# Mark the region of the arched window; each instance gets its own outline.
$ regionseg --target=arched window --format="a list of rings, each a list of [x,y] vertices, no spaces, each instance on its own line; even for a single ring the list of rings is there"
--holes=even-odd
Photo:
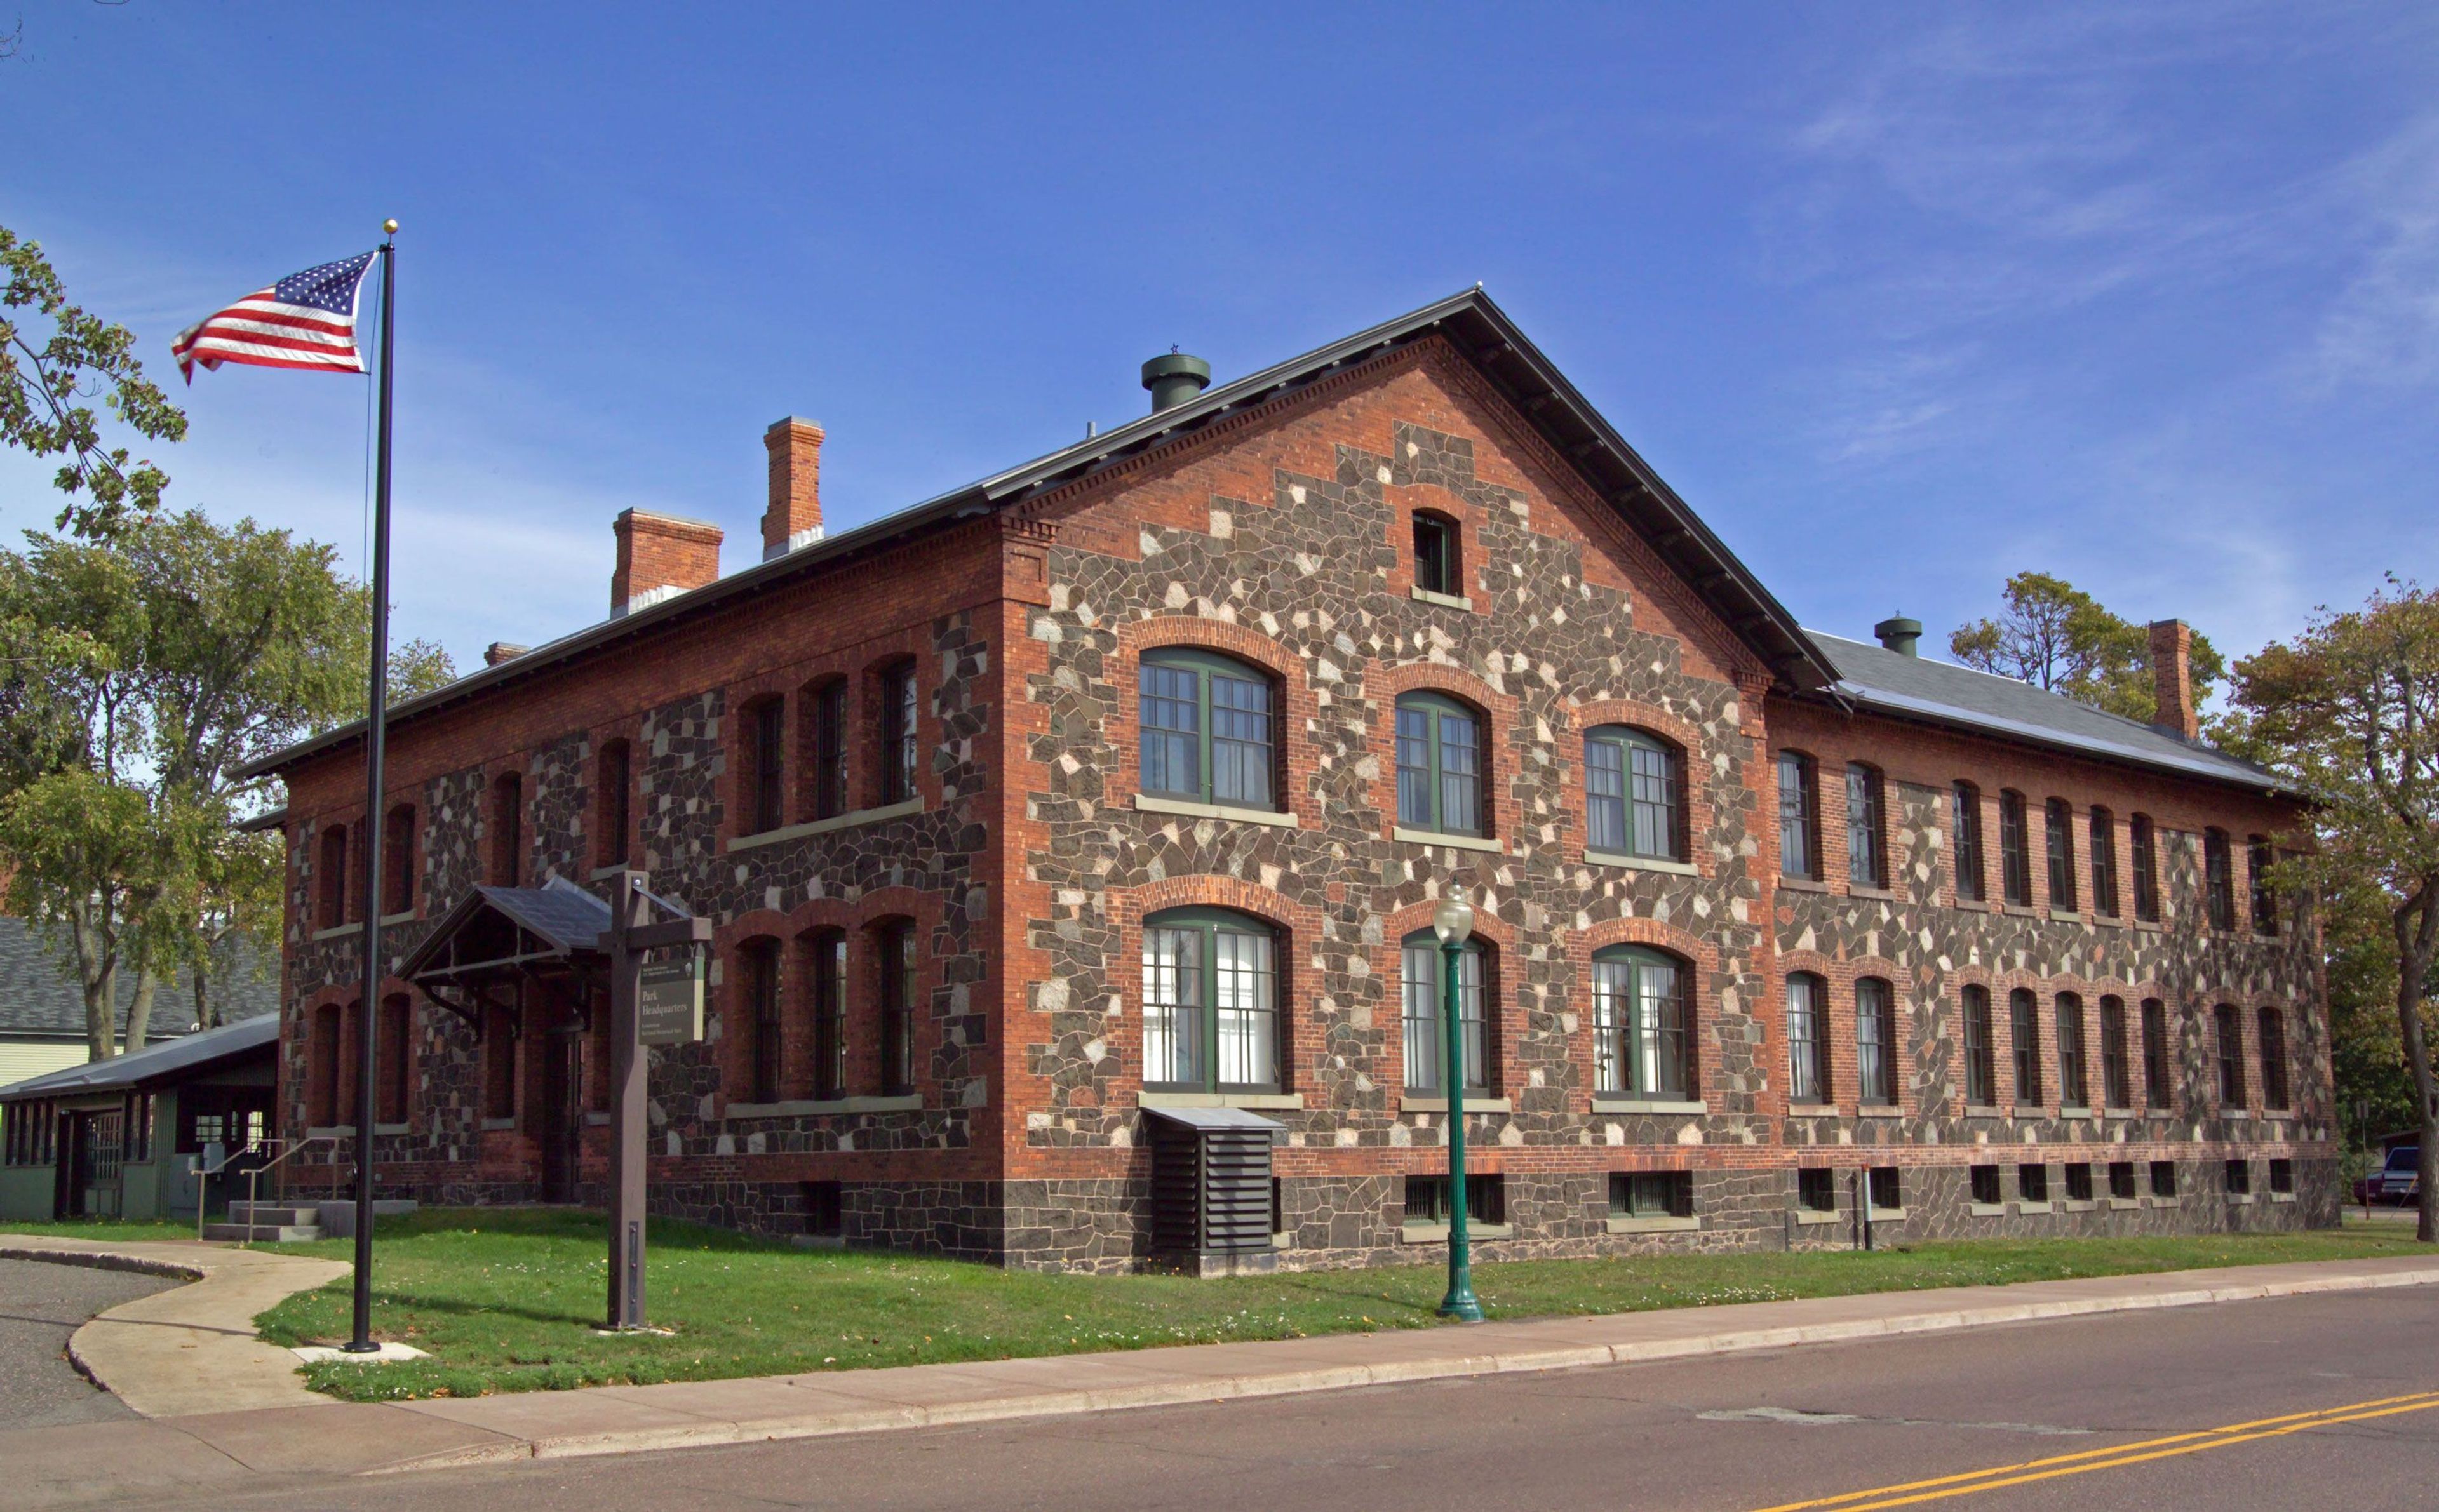
[[[2109,1108],[2127,1109],[2131,1107],[2131,1066],[2129,1058],[2127,1027],[2124,1000],[2109,994],[2100,1001],[2104,1105]]]
[[[766,1104],[780,1101],[783,1072],[783,1036],[779,1006],[780,991],[777,941],[766,937],[744,941],[737,948],[736,960],[739,976],[739,1017],[735,1025],[743,1042],[748,1096],[737,1100]]]
[[[2132,870],[2135,916],[2140,922],[2158,922],[2161,916],[2155,834],[2152,822],[2146,814],[2135,813],[2129,819],[2129,864]]]
[[[774,695],[755,699],[742,708],[740,723],[745,747],[740,764],[742,820],[740,831],[752,835],[778,828],[786,823],[786,706],[783,698]]]
[[[2119,914],[2119,897],[2114,842],[2115,838],[2113,816],[2106,807],[2094,806],[2089,811],[2089,840],[2093,910],[2101,916],[2113,917]]]
[[[2251,895],[2252,927],[2254,933],[2263,935],[2275,935],[2278,932],[2277,897],[2268,876],[2274,861],[2271,843],[2268,836],[2256,834],[2248,838],[2248,874]]]
[[[2238,1109],[2246,1107],[2246,1081],[2243,1056],[2241,1013],[2234,1005],[2219,1005],[2215,1013],[2219,1096],[2221,1107]]]
[[[347,919],[347,833],[345,825],[332,824],[324,827],[319,839],[318,875],[317,929],[337,928]]]
[[[1884,786],[1880,770],[1867,763],[1849,763],[1846,770],[1847,825],[1850,883],[1877,889],[1889,885],[1885,838]]]
[[[1448,696],[1425,691],[1401,695],[1396,708],[1396,754],[1398,787],[1398,825],[1411,829],[1474,836],[1485,835],[1484,766],[1485,724],[1478,712]]]
[[[383,827],[383,910],[384,916],[411,913],[415,907],[416,809],[411,805],[398,805],[388,811]]]
[[[802,937],[809,993],[812,1036],[811,1094],[817,1099],[835,1099],[845,1096],[847,1081],[846,935],[841,929],[823,929],[810,932]]]
[[[1959,780],[1952,785],[1952,823],[1954,833],[1954,894],[1960,902],[1983,902],[1986,898],[1981,792],[1973,783]]]
[[[1416,511],[1413,517],[1414,568],[1415,586],[1422,592],[1451,597],[1465,596],[1462,559],[1462,532],[1456,522],[1446,515],[1429,511]]]
[[[1898,1102],[1898,1059],[1903,1048],[1898,1037],[1894,990],[1889,981],[1875,977],[1859,978],[1855,986],[1858,1092],[1860,1104],[1889,1106]]]
[[[1818,880],[1820,874],[1819,805],[1815,765],[1811,757],[1796,751],[1781,751],[1776,757],[1782,875],[1798,880]]]
[[[1962,1005],[1965,1055],[1966,1102],[1971,1107],[1987,1108],[1995,1105],[1995,1041],[1989,990],[1976,984],[1963,987]]]
[[[604,741],[596,760],[595,781],[595,839],[596,865],[602,867],[625,865],[632,855],[632,747],[626,739],[615,738]]]
[[[848,810],[848,684],[840,676],[809,687],[801,697],[804,709],[803,747],[808,767],[805,800],[810,819],[818,820],[835,817]]]
[[[916,1091],[917,934],[911,919],[892,919],[879,924],[874,931],[878,974],[882,1093],[900,1096]]]
[[[379,1123],[397,1125],[408,1122],[412,1081],[411,999],[401,993],[385,998],[381,1005],[378,1045],[381,1094],[376,1111]]]
[[[1593,963],[1595,1092],[1662,1100],[1685,1100],[1693,1096],[1694,1080],[1690,1009],[1691,971],[1678,959],[1643,947],[1611,946],[1595,953]]]
[[[2235,925],[2231,842],[2227,831],[2210,827],[2204,834],[2204,863],[2208,915],[2211,928],[2221,931],[2233,931]]]
[[[2062,911],[2074,911],[2077,906],[2076,872],[2074,841],[2072,806],[2063,798],[2053,797],[2045,803],[2045,832],[2050,908]]]
[[[1621,726],[1597,726],[1586,737],[1587,845],[1589,850],[1639,858],[1683,861],[1687,854],[1683,810],[1683,765],[1678,747],[1644,731]]]
[[[918,700],[915,664],[908,660],[886,667],[880,672],[878,692],[880,704],[878,767],[880,781],[879,802],[884,806],[916,798],[918,765]]]
[[[520,886],[524,868],[522,774],[510,771],[498,776],[492,784],[490,812],[490,873],[493,885]]]
[[[2162,999],[2145,999],[2141,1005],[2145,1081],[2146,1101],[2152,1109],[2165,1111],[2172,1106],[2172,1090],[2170,1081],[2168,1034],[2165,1005]]]
[[[2038,1005],[2036,994],[2028,988],[2015,988],[2009,994],[2013,1056],[2016,1077],[2016,1099],[2020,1106],[2038,1107],[2044,1101],[2038,1041]]]
[[[2057,1058],[2060,1072],[2060,1099],[2063,1107],[2088,1107],[2088,1079],[2083,1001],[2076,993],[2059,993],[2056,1001]]]
[[[1215,805],[1268,809],[1277,807],[1277,739],[1273,685],[1267,675],[1242,662],[1188,647],[1147,650],[1139,667],[1140,789],[1145,793]]]
[[[309,1125],[321,1128],[335,1127],[341,1120],[341,1084],[344,1058],[344,1009],[338,1005],[324,1005],[313,1011],[309,1052]]]
[[[2000,801],[2000,832],[2003,902],[2011,906],[2029,907],[2032,902],[2032,886],[2029,855],[2028,817],[2024,794],[2012,790],[2003,790]]]
[[[1260,919],[1222,909],[1189,908],[1163,912],[1146,919],[1143,933],[1144,1084],[1158,1091],[1276,1092],[1281,1084],[1277,931]]]
[[[1444,1095],[1447,1090],[1442,971],[1443,951],[1434,932],[1427,929],[1407,935],[1402,943],[1403,1041],[1406,1089],[1409,1093]],[[1464,1089],[1469,1093],[1487,1090],[1488,1047],[1486,1016],[1487,964],[1485,944],[1478,936],[1469,940],[1459,953],[1458,1025],[1464,1061]]]
[[[1831,1094],[1829,1041],[1827,1031],[1827,992],[1825,981],[1815,974],[1801,972],[1790,974],[1786,982],[1788,1037],[1789,1052],[1789,1102],[1800,1104],[1820,1104],[1829,1101]]]
[[[2258,1010],[2258,1051],[2261,1066],[2262,1105],[2266,1111],[2285,1112],[2289,1105],[2286,1044],[2282,1014],[2274,1007],[2264,1006]]]

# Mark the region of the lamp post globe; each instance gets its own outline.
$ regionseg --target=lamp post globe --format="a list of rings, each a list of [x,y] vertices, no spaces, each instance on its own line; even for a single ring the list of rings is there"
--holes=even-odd
[[[1451,884],[1434,911],[1433,926],[1441,947],[1441,1005],[1444,1039],[1443,1073],[1447,1096],[1450,1223],[1449,1286],[1437,1313],[1463,1322],[1481,1322],[1485,1316],[1470,1286],[1463,1088],[1466,1079],[1461,1008],[1463,954],[1474,924],[1474,912],[1465,888]]]

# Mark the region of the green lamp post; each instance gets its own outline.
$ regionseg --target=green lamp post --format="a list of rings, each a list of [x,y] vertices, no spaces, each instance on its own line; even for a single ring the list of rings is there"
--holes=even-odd
[[[1448,1290],[1437,1310],[1439,1315],[1464,1322],[1483,1322],[1484,1313],[1470,1285],[1463,1090],[1465,1078],[1460,1005],[1463,952],[1472,931],[1475,914],[1462,887],[1451,886],[1434,912],[1433,925],[1440,944],[1444,1062],[1447,1100],[1451,1210]]]

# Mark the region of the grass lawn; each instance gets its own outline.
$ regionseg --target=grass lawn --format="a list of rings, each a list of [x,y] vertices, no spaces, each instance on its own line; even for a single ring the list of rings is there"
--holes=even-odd
[[[1439,1264],[1211,1281],[1159,1275],[1095,1277],[1007,1272],[971,1263],[861,1253],[810,1251],[666,1220],[653,1223],[649,1315],[672,1336],[601,1337],[590,1330],[604,1311],[604,1221],[598,1215],[563,1210],[427,1210],[380,1228],[375,1295],[376,1333],[430,1350],[432,1360],[395,1365],[320,1364],[308,1369],[314,1387],[357,1400],[708,1379],[1433,1326],[1445,1275]],[[2341,1233],[1929,1244],[1879,1251],[1520,1262],[1477,1266],[1475,1287],[1492,1318],[1583,1314],[2231,1265],[2422,1253],[2406,1229],[2359,1224]],[[348,1293],[346,1282],[290,1299],[258,1320],[266,1337],[283,1344],[337,1341],[347,1335]],[[282,1251],[346,1258],[348,1240],[279,1246]]]
[[[10,1235],[42,1235],[121,1241],[193,1240],[197,1236],[193,1222],[104,1219],[80,1219],[51,1222],[9,1220],[0,1222],[0,1243]]]

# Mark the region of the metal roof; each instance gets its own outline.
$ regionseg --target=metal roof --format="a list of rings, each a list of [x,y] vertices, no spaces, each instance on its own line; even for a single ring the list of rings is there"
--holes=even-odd
[[[1967,728],[2117,761],[2275,792],[2292,792],[2292,786],[2264,768],[2199,742],[2188,742],[2166,731],[2009,678],[1812,631],[1807,633],[1836,667],[1838,679],[1827,691],[1856,706],[1893,715]]]
[[[53,1072],[0,1087],[0,1101],[75,1095],[118,1090],[134,1090],[196,1075],[275,1045],[279,1034],[278,1016],[262,1015],[98,1061]]]
[[[621,617],[600,622],[401,704],[388,712],[392,730],[567,662],[606,650],[933,527],[1024,503],[1398,347],[1439,336],[1465,357],[1785,682],[1805,691],[1823,686],[1836,676],[1783,606],[1591,405],[1478,285],[1178,404]],[[365,721],[354,721],[240,768],[241,779],[272,774],[361,740]]]
[[[1285,1126],[1278,1122],[1241,1109],[1220,1107],[1203,1108],[1144,1107],[1141,1111],[1148,1116],[1197,1130],[1227,1129],[1251,1129],[1271,1131],[1282,1131]]]

